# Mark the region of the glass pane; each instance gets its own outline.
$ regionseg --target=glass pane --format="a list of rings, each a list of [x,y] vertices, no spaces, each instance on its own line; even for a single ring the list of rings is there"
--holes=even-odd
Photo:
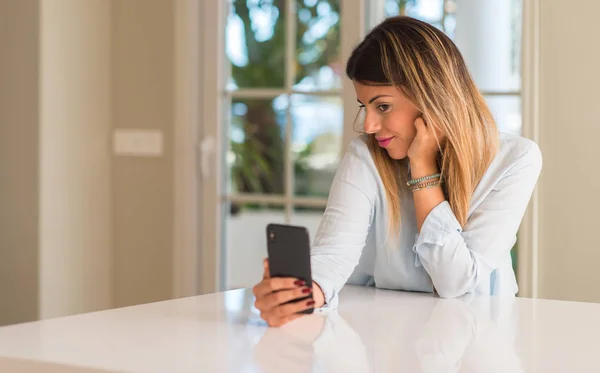
[[[293,95],[291,105],[291,111],[293,131],[291,143],[294,160],[294,172],[295,180],[294,191],[296,195],[316,197],[327,197],[336,170],[339,162],[341,150],[343,125],[343,111],[341,98],[336,96],[322,97],[303,95]]]
[[[459,1],[456,10],[456,22],[455,41],[462,53],[473,77],[481,91],[519,91],[521,83],[520,63],[521,53],[521,23],[522,13],[520,0],[511,0],[509,1],[478,1],[470,2],[464,6]]]
[[[384,6],[384,13],[386,17],[389,17],[399,15],[405,15],[422,20],[429,23],[435,24],[440,27],[444,18],[444,0],[386,0]],[[446,14],[453,9],[451,7],[447,7]],[[452,1],[446,1],[446,3],[455,3]],[[372,28],[375,25],[371,25]]]
[[[341,75],[343,68],[340,58],[340,11],[339,0],[296,0],[297,12],[296,58],[297,62],[296,67],[297,68],[294,88],[308,91],[341,88]]]
[[[308,231],[310,236],[310,240],[311,244],[313,243],[325,209],[324,207],[304,207],[296,206],[294,209],[293,214],[291,218],[291,224],[293,225],[305,227]]]
[[[231,73],[228,84],[228,89],[243,88],[257,88],[262,87],[283,88],[285,79],[285,16],[286,9],[284,0],[261,1],[257,0],[232,0],[226,27],[226,53],[231,64]]]
[[[385,17],[390,17],[402,14],[405,14],[405,12],[401,12],[400,7],[400,1],[398,0],[386,0],[384,6]],[[369,29],[370,28],[376,26],[374,25],[367,25]]]
[[[285,212],[283,206],[266,205],[247,203],[231,203],[224,225],[225,233],[226,289],[253,287],[263,276],[263,259],[267,257],[266,226],[270,223],[284,224],[285,220]]]
[[[518,135],[521,135],[522,118],[521,117],[521,100],[519,96],[487,96],[485,98],[497,124],[498,128],[501,132],[510,133]]]
[[[389,17],[401,14],[410,16],[427,22],[442,30],[456,43],[462,54],[477,85],[482,91],[495,92],[516,91],[520,90],[521,82],[521,68],[520,64],[521,54],[522,0],[486,1],[434,0],[386,0],[384,7],[385,15]]]
[[[234,99],[231,104],[231,116],[228,152],[226,157],[230,173],[230,180],[228,184],[229,193],[236,193],[283,194],[284,166],[284,144],[286,120],[287,96],[283,95],[272,100],[264,99]]]
[[[453,13],[447,12],[444,19],[443,20],[443,24],[441,24],[440,29],[446,33],[450,38],[454,39],[455,35],[456,25],[456,15]],[[450,8],[450,9],[454,9],[454,7],[450,7]],[[448,6],[446,6],[447,10],[449,8]],[[450,4],[450,1],[449,3],[446,4]],[[454,4],[453,1],[452,4]]]
[[[404,5],[405,9],[405,15],[422,20],[429,23],[440,25],[444,15],[444,0],[418,0],[414,1],[408,0],[400,1],[400,6]]]

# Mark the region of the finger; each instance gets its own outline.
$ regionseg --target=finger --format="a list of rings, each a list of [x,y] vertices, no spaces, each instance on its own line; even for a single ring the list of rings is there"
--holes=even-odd
[[[254,289],[254,294],[258,299],[270,293],[283,290],[288,290],[297,288],[307,285],[304,281],[293,278],[289,278],[278,277],[266,279],[257,284]]]
[[[315,303],[311,298],[310,300],[293,303],[278,306],[271,311],[275,316],[282,318],[313,308]]]
[[[263,270],[264,268],[263,275],[263,279],[267,279],[271,277],[270,276],[269,262],[267,258],[266,257],[263,261]]]
[[[285,290],[272,293],[266,295],[262,297],[257,299],[255,303],[256,308],[262,311],[269,311],[274,308],[278,306],[288,302],[294,300],[307,297],[312,291],[312,289],[306,286],[290,290]]]
[[[417,134],[424,134],[426,131],[426,124],[422,117],[420,116],[415,120],[414,124],[417,130]]]

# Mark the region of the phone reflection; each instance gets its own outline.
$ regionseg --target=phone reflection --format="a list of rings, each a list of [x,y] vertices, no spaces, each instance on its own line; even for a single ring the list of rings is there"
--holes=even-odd
[[[254,357],[255,365],[264,373],[286,372],[293,373],[324,372],[343,372],[347,373],[360,372],[371,372],[365,348],[358,334],[339,314],[333,312],[325,315],[318,313],[300,318],[281,328],[269,328],[254,349]]]

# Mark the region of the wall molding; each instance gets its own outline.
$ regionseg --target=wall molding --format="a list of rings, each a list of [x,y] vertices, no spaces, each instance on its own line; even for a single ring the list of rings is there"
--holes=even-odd
[[[175,38],[174,89],[174,139],[173,143],[174,165],[174,205],[173,234],[173,298],[199,295],[198,273],[199,255],[198,229],[199,225],[198,195],[199,181],[197,175],[197,157],[196,146],[200,121],[199,110],[200,95],[199,90],[200,52],[200,6],[198,1],[190,0],[176,0],[174,15]]]
[[[540,29],[541,23],[540,0],[523,0],[522,46],[522,132],[524,136],[538,143],[540,139],[540,91]],[[519,244],[517,277],[519,285],[519,296],[538,298],[539,258],[539,212],[540,208],[539,187],[535,188],[527,210],[524,216],[519,233]]]

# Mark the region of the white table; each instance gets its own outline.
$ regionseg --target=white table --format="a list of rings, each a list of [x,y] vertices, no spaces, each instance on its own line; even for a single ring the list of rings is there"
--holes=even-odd
[[[448,300],[440,299],[428,294],[408,293],[360,287],[345,287],[338,311],[304,317],[282,328],[267,328],[252,308],[253,298],[248,290],[240,290],[93,313],[0,328],[0,372],[55,372],[78,373],[123,372],[245,372],[454,372],[600,372],[600,304],[523,299],[509,299],[477,297]]]

